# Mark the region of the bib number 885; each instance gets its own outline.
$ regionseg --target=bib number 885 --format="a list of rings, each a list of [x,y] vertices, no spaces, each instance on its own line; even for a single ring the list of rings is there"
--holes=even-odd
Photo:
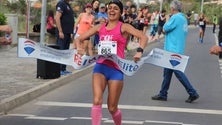
[[[105,47],[101,48],[101,54],[111,54],[111,48],[109,47]]]

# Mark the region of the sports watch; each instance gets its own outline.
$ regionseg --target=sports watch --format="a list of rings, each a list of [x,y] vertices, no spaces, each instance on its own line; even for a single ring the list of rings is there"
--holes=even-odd
[[[137,47],[137,52],[139,52],[143,53],[143,50],[140,46],[138,49]]]

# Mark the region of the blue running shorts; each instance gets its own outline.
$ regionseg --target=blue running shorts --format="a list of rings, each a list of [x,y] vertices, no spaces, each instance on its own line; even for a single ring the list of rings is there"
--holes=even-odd
[[[121,73],[121,71],[114,68],[108,66],[104,64],[95,63],[97,64],[94,66],[93,73],[99,73],[103,74],[106,78],[108,80],[122,80],[124,79],[124,75],[122,71]]]

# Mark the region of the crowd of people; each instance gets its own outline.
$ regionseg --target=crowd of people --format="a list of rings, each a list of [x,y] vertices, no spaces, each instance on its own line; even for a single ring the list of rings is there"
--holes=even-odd
[[[165,9],[161,9],[161,13],[159,9],[150,11],[148,6],[141,7],[137,8],[137,6],[130,1],[127,1],[125,5],[123,5],[123,12],[121,15],[121,20],[125,23],[127,23],[131,25],[135,28],[139,30],[144,34],[147,34],[148,27],[150,29],[148,34],[149,40],[156,41],[160,42],[160,36],[163,32],[163,26],[168,19],[170,18],[171,14],[167,14]],[[102,23],[106,23],[108,20],[107,9],[108,11],[108,3],[102,3],[98,0],[92,0],[92,2],[85,5],[82,12],[78,15],[76,20],[72,20],[70,17],[70,22],[74,23],[73,30],[74,38],[76,38],[81,34],[86,31],[95,26]],[[200,16],[196,13],[189,11],[185,15],[189,26],[191,23],[191,19],[193,16],[194,25],[198,25],[199,29],[199,37],[198,42],[203,43],[206,24],[210,21],[204,16],[204,13],[201,13]],[[84,49],[82,50],[82,54],[89,55],[94,55],[98,48],[99,37],[97,33],[84,41]],[[55,27],[58,22],[58,31],[62,30],[60,25],[64,23],[57,20],[53,22],[52,19],[54,17],[51,11],[49,11],[49,15],[47,21],[48,21],[47,26],[47,32],[51,33],[55,31]],[[133,36],[129,36],[128,41],[132,41],[138,43],[139,43],[138,37]],[[213,31],[214,33],[216,28],[217,22],[217,18],[213,18]],[[61,0],[57,3],[66,3],[71,8],[69,9],[73,11],[69,3],[70,0]],[[79,44],[78,46],[75,42],[73,48],[78,49]],[[67,71],[63,68],[61,71],[66,73],[61,73],[66,75]],[[66,20],[64,16],[61,20]],[[62,46],[61,49],[65,49]],[[56,9],[56,14],[58,11]],[[58,37],[60,35],[57,35],[57,39]],[[63,14],[62,12],[59,13]],[[86,15],[91,14],[88,16]],[[67,21],[69,24],[68,20]],[[58,39],[57,42],[58,44]]]

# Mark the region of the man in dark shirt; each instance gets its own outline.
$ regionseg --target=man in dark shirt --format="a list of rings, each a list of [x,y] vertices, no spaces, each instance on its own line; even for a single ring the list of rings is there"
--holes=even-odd
[[[73,34],[74,22],[74,13],[72,8],[69,3],[71,1],[69,0],[61,0],[57,3],[56,8],[56,19],[55,17],[57,28],[57,45],[61,48],[59,49],[64,50],[69,49],[70,45],[71,37],[72,32]],[[66,65],[61,65],[61,70],[60,74],[62,75],[69,74],[72,73],[66,70]]]
[[[190,11],[190,9],[187,13],[187,20],[189,26],[190,24],[190,22],[192,14]]]

